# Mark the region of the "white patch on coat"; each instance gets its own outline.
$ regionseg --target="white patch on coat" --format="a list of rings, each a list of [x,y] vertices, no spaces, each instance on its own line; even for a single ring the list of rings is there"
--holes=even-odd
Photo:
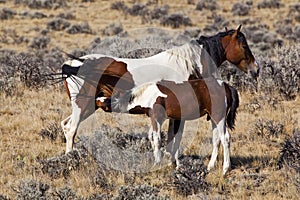
[[[167,50],[155,55],[145,58],[134,59],[124,58],[119,58],[107,55],[101,54],[90,54],[80,57],[80,59],[92,59],[90,60],[98,59],[102,57],[110,57],[118,61],[126,63],[128,72],[132,75],[135,85],[138,86],[148,82],[156,82],[162,80],[168,80],[173,81],[177,83],[182,83],[183,81],[187,81],[191,74],[197,75],[203,73],[203,67],[201,63],[201,52],[203,47],[204,46],[192,43],[187,43],[187,44]],[[75,59],[66,61],[65,63],[73,67],[80,67],[84,63]]]
[[[201,73],[203,72],[203,67],[201,63],[201,55],[202,45],[197,45],[189,43],[182,46],[171,49],[165,51],[150,57],[139,59],[113,58],[119,61],[121,61],[127,64],[127,69],[132,75],[134,81],[136,85],[140,85],[147,82],[156,82],[162,80],[168,80],[173,81],[177,83],[181,83],[188,80],[189,76],[192,74],[197,75],[196,70]]]
[[[63,63],[72,67],[80,67],[83,63],[80,61],[74,59],[72,60],[68,60]]]
[[[255,59],[254,63],[259,69],[259,65],[257,61]]]
[[[103,103],[105,100],[106,99],[109,97],[98,97],[97,96],[96,101],[99,101]]]
[[[78,95],[84,83],[84,80],[76,76],[72,76],[67,78],[66,79],[66,80],[68,87],[70,93],[71,101],[75,101],[76,99],[77,93]]]
[[[140,106],[144,108],[152,108],[158,97],[162,97],[166,99],[167,95],[161,92],[157,86],[156,83],[147,83],[132,89],[132,94],[134,98],[133,98],[132,102],[129,103],[127,107],[127,111],[135,107]]]
[[[76,59],[71,59],[73,60],[68,60],[63,63],[64,64],[68,65],[72,67],[79,67],[83,65],[83,62],[80,61]],[[87,54],[89,55],[85,55],[81,57],[78,58],[86,60],[88,59],[92,60],[97,59],[103,57],[105,57],[105,55],[101,54]]]
[[[217,80],[218,83],[221,87],[223,85],[223,81],[221,80]]]

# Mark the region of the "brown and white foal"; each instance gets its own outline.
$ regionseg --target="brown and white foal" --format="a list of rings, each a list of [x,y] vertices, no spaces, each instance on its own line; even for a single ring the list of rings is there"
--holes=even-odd
[[[151,119],[151,127],[149,131],[149,140],[151,141],[154,152],[155,162],[160,162],[162,154],[160,150],[161,142],[161,128],[165,119],[184,120],[191,120],[196,119],[205,115],[211,120],[213,133],[213,149],[210,161],[208,165],[208,170],[213,169],[217,156],[219,143],[221,142],[223,146],[224,152],[223,175],[227,172],[230,167],[230,136],[226,124],[230,129],[234,128],[236,114],[239,103],[239,97],[236,89],[222,81],[212,77],[200,79],[192,80],[181,83],[177,83],[170,81],[162,81],[155,83],[147,83],[132,89],[117,97],[112,96],[112,98],[102,97],[98,97],[96,102],[99,107],[104,107],[111,106],[112,112],[128,112],[134,114],[146,113]],[[177,166],[179,165],[178,154],[175,157]]]

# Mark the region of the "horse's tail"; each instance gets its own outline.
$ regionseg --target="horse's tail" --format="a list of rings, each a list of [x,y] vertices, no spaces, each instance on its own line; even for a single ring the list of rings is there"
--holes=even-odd
[[[85,60],[85,59],[78,57],[72,54],[66,52],[62,50],[59,50],[62,52],[68,57],[75,60],[82,62],[86,61]]]
[[[69,53],[66,52],[62,50],[59,51],[63,52],[68,57],[72,59],[63,63],[62,66],[62,78],[64,79],[69,77],[73,75],[77,75],[80,67],[84,62],[85,60],[84,58],[78,57]]]
[[[226,83],[225,84],[226,94],[228,107],[227,110],[227,114],[226,121],[227,125],[231,130],[234,129],[236,116],[237,112],[237,109],[239,105],[239,96],[237,90],[233,87]]]
[[[63,64],[62,67],[62,78],[64,79],[69,77],[73,75],[77,75],[77,74],[79,70],[79,65],[78,67],[74,67],[70,65],[67,62]]]

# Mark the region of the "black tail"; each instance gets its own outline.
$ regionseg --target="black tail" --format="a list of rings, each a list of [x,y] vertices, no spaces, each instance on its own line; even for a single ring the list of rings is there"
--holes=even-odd
[[[237,112],[237,109],[239,105],[239,96],[237,90],[233,87],[226,83],[225,82],[226,94],[228,107],[227,110],[227,115],[226,119],[227,125],[231,130],[234,129],[236,116]]]
[[[66,78],[71,76],[72,75],[77,75],[79,68],[80,67],[73,67],[67,64],[63,64],[62,67],[62,78]],[[70,54],[64,51],[60,50],[62,52],[65,54],[70,58],[74,60],[81,61],[79,62],[83,62],[86,60],[81,58],[75,56],[75,55]]]
[[[63,78],[67,78],[71,76],[72,75],[77,75],[79,68],[80,67],[73,67],[69,65],[65,64],[63,64],[62,69],[62,76]]]
[[[66,52],[62,50],[59,51],[63,52],[65,54],[67,54],[65,55],[72,59],[77,60],[81,62],[84,62],[86,60],[81,58],[80,58],[72,54]]]

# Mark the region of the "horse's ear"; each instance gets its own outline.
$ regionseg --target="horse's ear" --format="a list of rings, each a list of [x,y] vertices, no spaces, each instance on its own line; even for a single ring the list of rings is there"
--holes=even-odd
[[[240,31],[242,25],[239,25],[239,26],[235,31],[232,36],[232,38],[236,38],[238,35],[238,34]]]
[[[225,31],[228,32],[228,28],[226,27],[225,26]]]
[[[237,29],[237,33],[240,32],[241,26],[242,28],[242,24],[241,23]]]

